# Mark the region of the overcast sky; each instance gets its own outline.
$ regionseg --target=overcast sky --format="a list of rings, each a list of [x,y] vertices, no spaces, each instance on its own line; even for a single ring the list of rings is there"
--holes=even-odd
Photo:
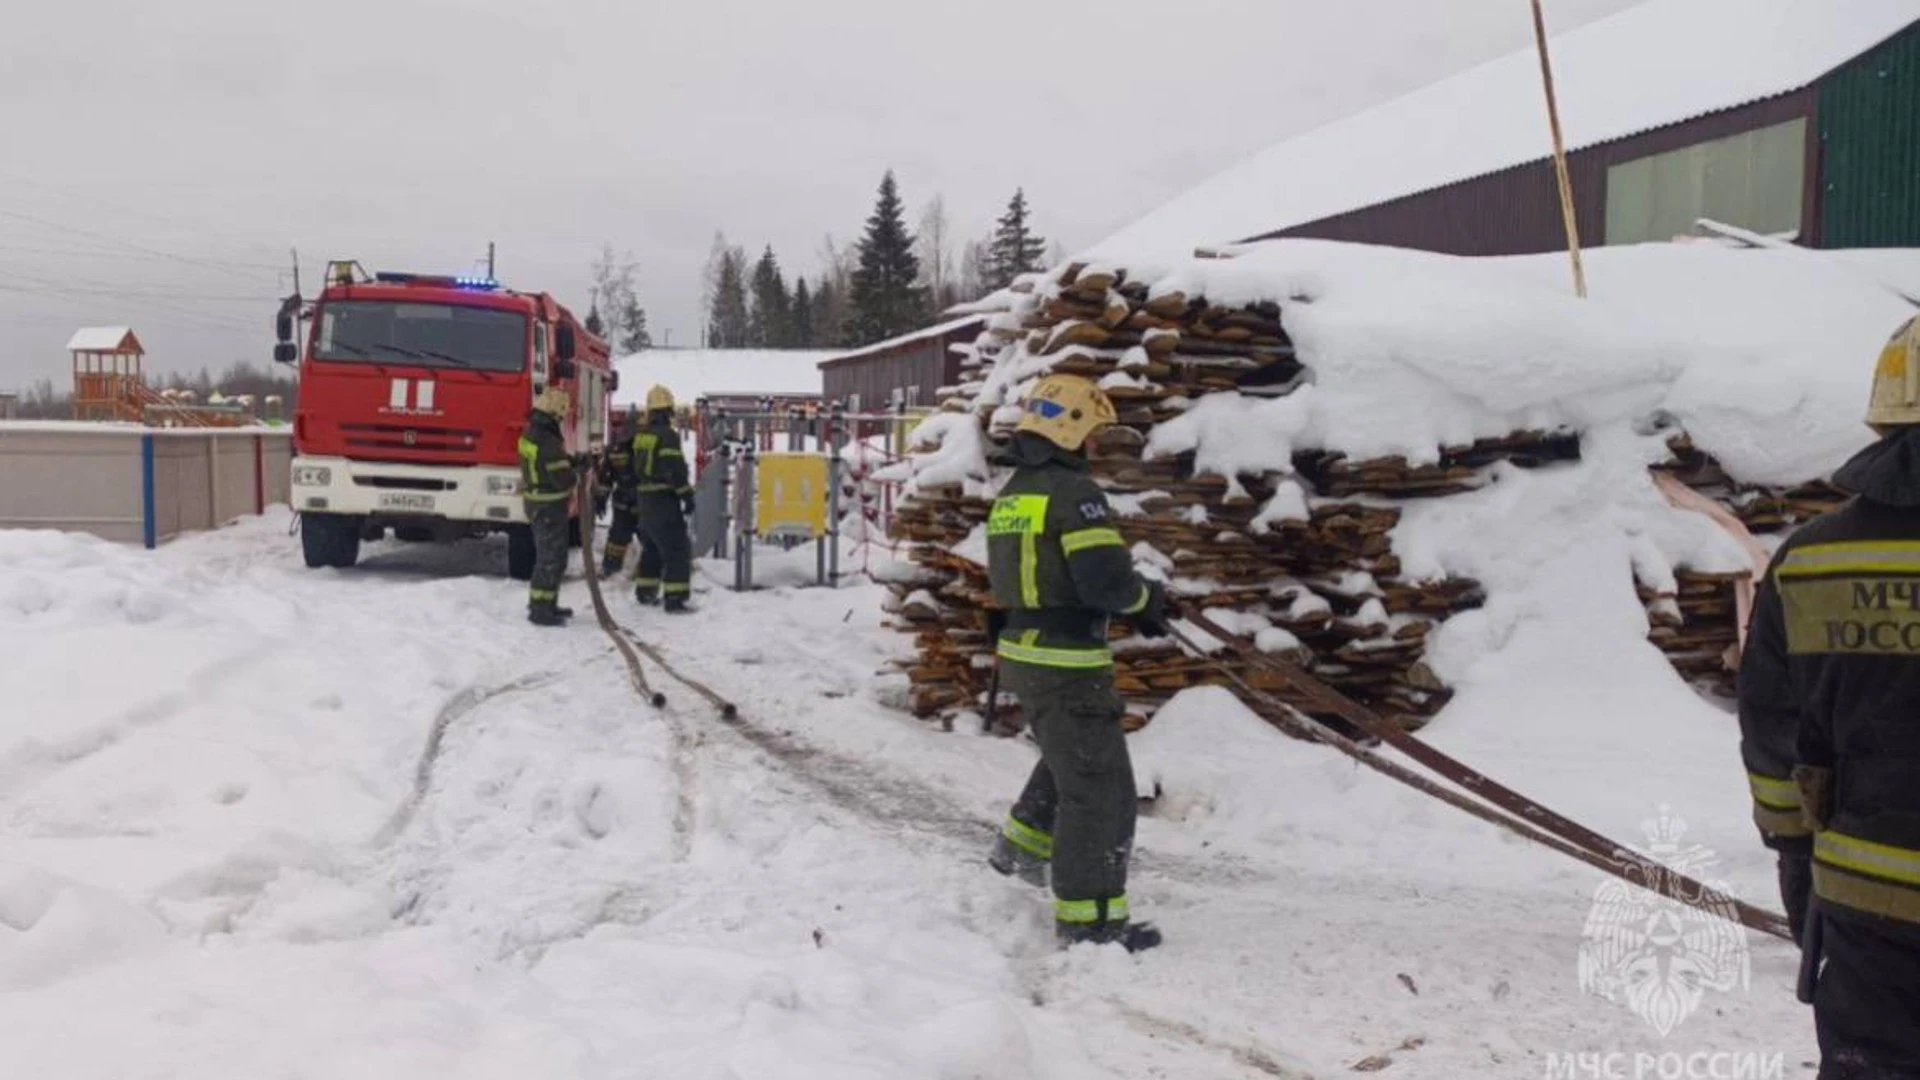
[[[371,269],[470,272],[496,240],[502,279],[582,305],[591,261],[604,241],[633,252],[657,341],[698,342],[700,272],[717,229],[754,251],[771,242],[788,272],[817,267],[822,238],[854,239],[885,169],[895,169],[912,212],[942,193],[957,236],[984,234],[1016,185],[1026,187],[1041,232],[1071,248],[1087,244],[1260,147],[1531,42],[1527,0],[546,0],[333,0],[305,5],[246,0],[71,0],[10,5],[0,43],[0,390],[43,377],[66,381],[65,339],[77,325],[130,323],[142,334],[153,370],[213,368],[270,355],[273,300],[290,289],[288,249],[299,247],[309,292],[324,259],[354,257]],[[1551,28],[1566,29],[1631,5],[1632,0],[1547,0]]]

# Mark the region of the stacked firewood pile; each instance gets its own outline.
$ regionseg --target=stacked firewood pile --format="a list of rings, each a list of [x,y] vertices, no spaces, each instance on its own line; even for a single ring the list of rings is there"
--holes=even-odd
[[[1649,639],[1666,654],[1677,671],[1696,685],[1726,697],[1735,694],[1740,630],[1736,590],[1754,579],[1750,573],[1708,573],[1681,566],[1676,570],[1674,591],[1655,590],[1642,581],[1637,586],[1650,618]],[[1823,480],[1790,487],[1769,487],[1742,483],[1730,477],[1718,462],[1695,446],[1683,432],[1667,441],[1673,457],[1656,467],[1720,505],[1756,537],[1788,532],[1813,518],[1837,508],[1848,499],[1844,492]]]
[[[1485,602],[1478,583],[1458,579],[1422,582],[1405,579],[1389,538],[1402,513],[1394,501],[1477,490],[1488,466],[1504,460],[1525,467],[1579,456],[1577,436],[1532,431],[1446,450],[1435,463],[1415,465],[1399,458],[1359,461],[1311,450],[1296,455],[1293,474],[1227,477],[1196,472],[1194,453],[1146,457],[1153,428],[1181,416],[1204,394],[1283,397],[1301,383],[1303,372],[1273,303],[1228,308],[1177,293],[1155,295],[1123,274],[1070,267],[993,318],[976,347],[976,374],[944,408],[987,418],[993,403],[979,401],[996,364],[1015,364],[1023,377],[1056,370],[1098,380],[1115,403],[1120,420],[1090,447],[1091,466],[1119,510],[1118,528],[1129,543],[1157,552],[1176,598],[1211,610],[1266,649],[1288,657],[1352,697],[1414,729],[1440,709],[1451,693],[1423,662],[1427,639],[1441,620]],[[991,504],[983,492],[957,483],[922,487],[898,509],[890,531],[907,544],[914,570],[894,582],[894,624],[916,636],[916,657],[907,667],[916,714],[943,718],[984,705],[991,670],[984,526]],[[1143,641],[1116,619],[1116,678],[1136,727],[1181,689],[1225,682],[1215,668],[1168,643]],[[1263,671],[1230,659],[1232,668],[1255,687],[1272,690]],[[1263,513],[1263,508],[1291,502],[1293,513]]]
[[[1719,502],[1743,522],[1748,530],[1756,535],[1785,532],[1817,516],[1839,508],[1848,498],[1845,492],[1822,480],[1787,488],[1743,484],[1729,477],[1717,461],[1694,446],[1683,433],[1667,441],[1674,458],[1660,467],[1692,488]]]

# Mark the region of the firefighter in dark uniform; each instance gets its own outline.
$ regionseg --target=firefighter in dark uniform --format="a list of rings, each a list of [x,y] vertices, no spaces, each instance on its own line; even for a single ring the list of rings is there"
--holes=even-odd
[[[1064,943],[1120,943],[1131,952],[1151,948],[1162,938],[1154,926],[1131,922],[1126,884],[1136,819],[1137,792],[1122,722],[1125,705],[1116,690],[1107,628],[1111,616],[1123,616],[1145,636],[1165,636],[1165,592],[1135,573],[1127,546],[1115,527],[1107,497],[1090,475],[1083,448],[1094,430],[1117,419],[1112,404],[1092,382],[1075,376],[1053,375],[1041,380],[1022,404],[1023,414],[1003,459],[1016,467],[992,508],[988,525],[989,571],[997,617],[991,622],[1002,681],[1017,697],[1043,756],[1011,812],[988,860],[996,870],[1038,883],[1051,875],[1057,936]]]
[[[642,604],[662,603],[669,614],[690,611],[692,545],[687,521],[696,506],[689,471],[674,420],[675,402],[669,389],[657,385],[648,391],[646,423],[631,442],[631,464],[636,502],[636,526],[642,549],[635,580],[635,599]]]
[[[536,554],[529,595],[528,620],[540,626],[562,625],[574,613],[558,605],[558,592],[569,554],[569,504],[575,488],[577,462],[568,454],[561,423],[570,410],[570,398],[563,388],[550,385],[538,396],[518,444],[521,472],[523,505],[532,531]]]
[[[1783,545],[1760,589],[1740,673],[1742,747],[1763,835],[1780,853],[1788,905],[1802,922],[1803,1000],[1811,999],[1822,1056],[1819,1080],[1873,1080],[1920,1077],[1920,319],[1915,319],[1890,342],[1876,369],[1867,421],[1881,438],[1838,470],[1833,482],[1856,496],[1848,505],[1803,527]],[[1806,865],[1813,900],[1806,905],[1799,866]]]
[[[637,532],[637,481],[632,468],[633,437],[639,432],[638,410],[630,407],[600,461],[597,478],[601,489],[610,493],[611,515],[608,538],[599,572],[601,579],[612,579],[624,569],[630,545]]]

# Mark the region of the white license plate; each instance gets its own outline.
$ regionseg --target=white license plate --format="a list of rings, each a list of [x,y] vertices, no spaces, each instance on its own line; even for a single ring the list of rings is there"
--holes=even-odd
[[[378,498],[378,506],[383,509],[416,512],[432,512],[435,506],[434,496],[423,494],[397,493],[383,493]]]

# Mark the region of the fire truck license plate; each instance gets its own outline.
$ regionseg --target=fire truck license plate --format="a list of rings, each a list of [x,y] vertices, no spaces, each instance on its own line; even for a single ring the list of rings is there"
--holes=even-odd
[[[379,496],[378,505],[383,509],[420,512],[430,512],[435,508],[434,496],[421,494],[386,493]]]

